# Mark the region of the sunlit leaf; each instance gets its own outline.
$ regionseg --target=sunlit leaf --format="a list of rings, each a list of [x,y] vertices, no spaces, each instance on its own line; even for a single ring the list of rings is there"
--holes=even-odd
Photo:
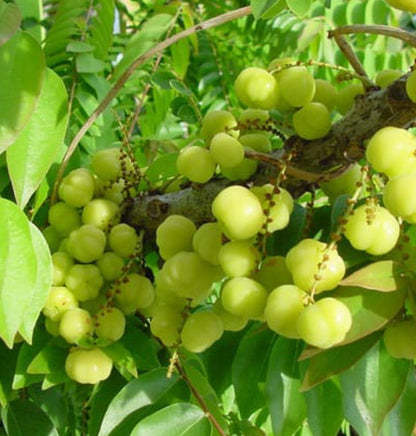
[[[55,73],[48,68],[37,106],[28,123],[12,145],[7,149],[7,158],[8,168],[17,204],[23,209],[27,204],[33,194],[39,186],[53,163],[62,153],[64,139],[68,118],[68,99],[63,80]]]
[[[353,286],[385,292],[394,291],[405,285],[404,280],[400,277],[401,271],[399,263],[391,260],[385,260],[381,261],[375,262],[366,266],[346,277],[341,281],[340,285],[345,286]]]
[[[211,424],[208,420],[203,410],[194,405],[185,403],[178,403],[166,407],[144,419],[133,429],[131,436],[149,436],[169,434],[169,436],[211,436]]]
[[[25,32],[19,31],[0,48],[0,154],[12,144],[19,133],[27,123],[34,110],[41,91],[45,73],[45,60],[40,45],[32,36]]]

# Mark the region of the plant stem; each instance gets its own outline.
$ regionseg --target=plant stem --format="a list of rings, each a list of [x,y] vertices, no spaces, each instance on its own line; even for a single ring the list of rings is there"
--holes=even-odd
[[[161,52],[175,43],[197,32],[216,27],[230,21],[249,15],[251,12],[251,7],[247,6],[215,17],[203,22],[172,36],[161,42],[133,61],[124,73],[120,77],[112,87],[104,98],[83,125],[74,137],[66,152],[59,168],[52,192],[51,205],[56,201],[58,188],[60,182],[63,177],[64,172],[72,155],[83,137],[96,120],[108,106],[134,72],[136,68],[143,64],[151,57]]]
[[[227,434],[210,411],[204,399],[193,384],[182,367],[179,360],[176,359],[175,366],[182,378],[186,383],[191,391],[193,395],[198,402],[208,418],[217,431],[221,436],[227,436]]]

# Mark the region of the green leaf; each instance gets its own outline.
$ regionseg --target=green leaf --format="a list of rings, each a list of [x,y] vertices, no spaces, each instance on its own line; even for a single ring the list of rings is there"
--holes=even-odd
[[[410,435],[415,426],[416,418],[416,409],[414,406],[416,403],[416,380],[413,366],[410,365],[407,379],[404,390],[398,401],[393,408],[388,414],[384,422],[380,436],[395,436]]]
[[[410,366],[414,365],[409,360],[392,358],[380,342],[371,348],[367,354],[349,370],[341,375],[341,385],[344,396],[344,412],[346,418],[361,436],[377,436],[387,415],[397,402],[405,388]]]
[[[32,298],[28,304],[21,324],[19,328],[19,332],[28,343],[32,343],[32,337],[39,315],[43,308],[48,297],[51,283],[53,266],[49,247],[45,239],[43,234],[34,224],[30,222],[30,228],[32,240],[32,244],[37,257],[37,271],[36,282],[34,286]]]
[[[215,391],[211,385],[205,372],[205,368],[203,373],[195,366],[193,360],[187,359],[183,363],[183,367],[188,377],[192,384],[196,389],[204,400],[208,408],[217,421],[224,430],[227,429],[227,422],[225,419],[219,406],[219,401]],[[202,362],[197,362],[202,366],[203,366]]]
[[[31,385],[27,390],[33,402],[43,410],[61,435],[66,433],[65,432],[68,427],[69,413],[66,394],[61,387],[53,387],[47,390],[42,390],[41,385]]]
[[[58,432],[54,427],[52,423],[45,413],[36,405],[31,401],[27,399],[18,399],[8,404],[2,411],[2,420],[8,435],[19,436],[35,435],[50,436],[58,436]]]
[[[113,361],[118,371],[126,378],[131,380],[131,376],[136,377],[138,376],[135,360],[129,350],[119,341],[118,341],[102,349]]]
[[[96,58],[93,54],[89,53],[80,53],[76,55],[75,61],[76,65],[76,69],[78,73],[97,73],[104,70],[105,66],[105,62],[101,60]]]
[[[333,436],[337,434],[343,420],[342,395],[340,388],[333,380],[327,380],[327,381],[318,385],[304,393],[307,404],[307,413],[308,423],[314,436]]]
[[[183,39],[178,41],[170,47],[172,58],[172,67],[175,72],[180,78],[184,78],[186,74],[190,61],[190,45],[188,39]]]
[[[310,9],[312,4],[312,0],[286,0],[287,5],[292,12],[298,17],[301,18],[305,17],[308,13]]]
[[[68,350],[63,348],[57,347],[54,340],[52,339],[34,358],[30,363],[27,368],[27,372],[30,374],[48,374],[63,368],[68,354]]]
[[[101,0],[94,5],[95,13],[94,17],[91,22],[87,42],[94,46],[94,55],[99,59],[105,60],[112,42],[115,9],[114,0]]]
[[[171,89],[171,80],[175,80],[175,75],[172,73],[168,71],[158,71],[151,75],[151,81],[155,84],[166,90]]]
[[[270,354],[266,384],[266,390],[268,398],[268,405],[272,421],[273,431],[275,435],[284,436],[291,436],[300,428],[306,416],[306,405],[304,396],[299,390],[301,384],[299,374],[297,360],[304,344],[300,341],[279,337],[275,343]]]
[[[152,183],[156,183],[162,180],[166,180],[170,178],[178,175],[178,171],[176,165],[177,158],[179,153],[168,153],[153,161],[149,166],[146,172],[146,178]]]
[[[66,47],[66,51],[76,53],[88,53],[93,51],[94,50],[94,46],[85,42],[81,41],[71,41]]]
[[[2,341],[0,341],[0,354],[2,357],[0,360],[0,404],[3,408],[6,405],[10,398],[12,391],[12,384],[16,367],[19,348],[15,346],[12,350],[8,349]]]
[[[357,286],[363,288],[385,292],[395,291],[405,285],[405,281],[400,276],[401,271],[399,263],[391,260],[385,260],[376,262],[370,264],[353,273],[341,281],[340,286]]]
[[[18,29],[20,25],[21,21],[21,14],[19,8],[15,5],[11,3],[4,3],[2,0],[0,3],[0,46],[6,43],[14,34]]]
[[[17,204],[23,209],[44,179],[52,164],[62,153],[64,138],[68,120],[68,100],[65,86],[61,78],[51,70],[47,69],[43,87],[35,110],[28,123],[12,145],[7,149],[7,158],[8,168]]]
[[[381,337],[381,332],[377,332],[360,340],[347,345],[331,348],[314,355],[308,355],[306,352],[301,355],[301,359],[305,359],[309,357],[307,369],[305,373],[301,388],[303,391],[307,390],[328,379],[335,375],[339,374],[346,370],[363,356]]]
[[[113,83],[119,79],[119,78],[126,70],[133,61],[153,47],[161,37],[170,27],[173,17],[167,14],[157,14],[147,20],[140,30],[131,37],[126,47],[126,49],[122,59],[116,67],[112,76]]]
[[[113,398],[103,419],[98,436],[107,436],[125,419],[133,413],[145,407],[155,403],[163,397],[179,380],[177,375],[167,378],[167,368],[159,368],[142,375],[138,378],[131,381]]]
[[[112,400],[125,385],[125,380],[118,372],[113,372],[109,378],[100,383],[95,391],[90,403],[90,418],[88,424],[88,435],[93,436],[97,435],[107,408]]]
[[[15,373],[13,380],[13,389],[20,389],[28,386],[34,383],[41,382],[44,376],[38,374],[36,375],[28,374],[26,370],[29,364],[34,358],[50,340],[50,334],[43,328],[35,328],[32,344],[22,343],[19,350]]]
[[[33,314],[31,306],[34,299],[43,306],[46,300],[51,280],[51,267],[49,251],[47,245],[39,231],[34,230],[24,213],[13,203],[5,199],[0,199],[0,248],[0,337],[12,348],[14,338],[27,315],[26,310],[31,309],[31,320],[39,315],[41,309],[37,306]],[[31,332],[26,330],[25,334],[30,336]],[[35,295],[39,293],[40,299]],[[41,269],[45,269],[46,273]]]
[[[272,331],[255,324],[244,336],[241,340],[234,359],[232,369],[232,380],[234,385],[237,403],[239,407],[242,418],[247,418],[255,411],[263,407],[266,398],[265,389],[268,361],[276,336]]]
[[[143,420],[133,429],[131,436],[211,436],[211,424],[206,417],[205,412],[195,405],[184,403],[176,403],[156,412]]]
[[[251,0],[250,3],[252,8],[252,12],[255,18],[257,19],[261,18],[265,19],[272,18],[280,12],[287,7],[286,0]]]
[[[192,91],[185,86],[183,82],[182,82],[178,80],[174,79],[170,81],[170,86],[181,94],[189,96],[191,96],[193,95]]]
[[[19,31],[0,48],[0,154],[12,144],[19,133],[27,123],[35,108],[43,83],[45,72],[45,60],[39,43],[31,36],[25,32]]]
[[[319,35],[321,35],[324,30],[325,26],[325,22],[316,20],[308,20],[298,40],[298,51],[302,51],[308,48],[315,38]]]

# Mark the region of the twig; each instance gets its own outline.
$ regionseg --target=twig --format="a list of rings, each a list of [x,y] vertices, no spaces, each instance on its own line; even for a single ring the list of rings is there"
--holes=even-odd
[[[407,43],[416,48],[416,36],[402,29],[394,27],[382,25],[348,25],[339,27],[328,32],[328,37],[331,38],[337,35],[358,34],[365,33],[381,35],[387,36],[402,40]]]
[[[217,420],[212,414],[209,409],[204,399],[193,384],[185,372],[180,363],[178,359],[175,363],[176,368],[184,381],[185,381],[194,396],[204,411],[207,417],[211,422],[221,436],[227,436],[227,433],[223,430],[221,426]]]
[[[150,58],[164,50],[175,43],[197,32],[207,30],[211,28],[216,27],[230,21],[249,15],[252,11],[250,5],[215,17],[176,34],[158,44],[132,62],[125,72],[118,79],[101,102],[79,130],[73,139],[67,150],[59,168],[52,192],[51,205],[56,201],[58,188],[60,182],[63,176],[65,170],[72,155],[83,137],[96,120],[108,106],[124,85],[136,69]]]

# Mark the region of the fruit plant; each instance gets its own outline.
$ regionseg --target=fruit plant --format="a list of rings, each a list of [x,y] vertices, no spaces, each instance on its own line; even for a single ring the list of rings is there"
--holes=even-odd
[[[153,0],[0,0],[0,435],[113,436],[211,436],[411,436],[416,434],[416,194],[416,20],[413,0],[271,0],[192,2]]]

